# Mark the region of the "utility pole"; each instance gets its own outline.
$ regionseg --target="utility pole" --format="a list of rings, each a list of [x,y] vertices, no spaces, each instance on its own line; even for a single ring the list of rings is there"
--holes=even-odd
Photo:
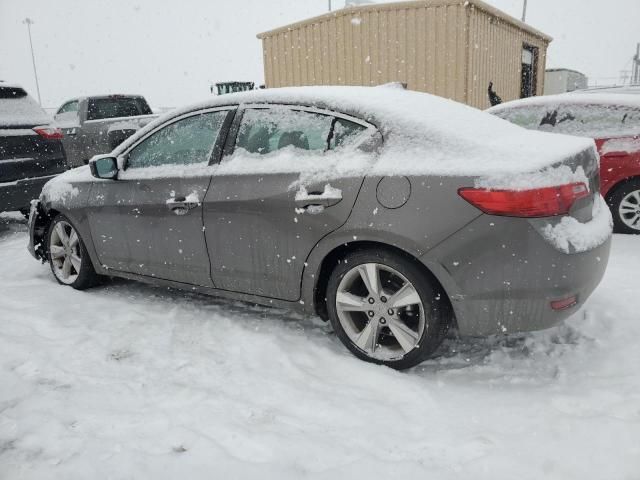
[[[633,65],[631,81],[632,84],[640,84],[640,43],[638,43],[636,53],[633,59]]]
[[[34,24],[33,20],[27,17],[22,23],[27,25],[31,52],[32,61],[34,73],[39,104],[42,105],[40,92],[36,66],[34,53],[32,40],[30,26]]]
[[[523,7],[522,18],[522,22],[525,22],[526,20],[527,2],[527,0],[524,0]]]
[[[328,0],[328,9],[330,13],[332,10],[332,1],[330,0]]]

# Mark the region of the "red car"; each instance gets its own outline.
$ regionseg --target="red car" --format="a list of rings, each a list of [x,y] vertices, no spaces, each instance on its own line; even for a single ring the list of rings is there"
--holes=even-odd
[[[522,99],[498,105],[489,109],[488,112],[526,128],[564,134],[589,137],[595,140],[600,157],[601,192],[608,204],[612,213],[616,232],[640,234],[640,95],[623,94],[571,93]]]

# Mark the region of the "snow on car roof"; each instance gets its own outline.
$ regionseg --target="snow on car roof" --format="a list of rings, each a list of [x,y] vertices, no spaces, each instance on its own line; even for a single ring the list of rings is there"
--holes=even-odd
[[[45,125],[51,123],[51,119],[35,100],[19,85],[0,82],[0,88],[5,89],[18,89],[26,94],[25,96],[10,97],[16,94],[13,92],[9,94],[9,98],[0,95],[0,128],[12,127]]]
[[[553,95],[539,96],[526,98],[503,103],[485,110],[490,113],[494,113],[513,108],[532,106],[541,106],[555,104],[594,105],[612,105],[634,107],[640,108],[640,96],[632,94],[618,93],[580,93],[574,92]]]
[[[219,96],[172,111],[146,126],[114,150],[113,155],[119,155],[146,133],[167,120],[188,112],[218,106],[259,103],[272,103],[309,106],[342,112],[368,121],[378,127],[384,136],[385,144],[380,154],[373,173],[389,175],[399,174],[480,175],[537,170],[561,161],[577,153],[593,147],[593,141],[583,138],[562,136],[526,130],[494,116],[451,100],[424,93],[389,87],[341,87],[302,87],[256,90]]]

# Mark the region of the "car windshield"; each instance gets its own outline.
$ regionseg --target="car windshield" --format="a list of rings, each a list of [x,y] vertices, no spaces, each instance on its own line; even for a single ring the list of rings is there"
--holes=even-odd
[[[107,98],[98,98],[89,100],[87,120],[93,120],[133,116],[151,114],[151,110],[144,99],[137,97],[111,97]]]

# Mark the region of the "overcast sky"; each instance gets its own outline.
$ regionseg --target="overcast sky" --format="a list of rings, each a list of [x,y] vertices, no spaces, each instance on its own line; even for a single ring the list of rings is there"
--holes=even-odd
[[[35,97],[36,93],[26,27],[21,21],[26,17],[33,18],[32,34],[44,107],[55,107],[68,98],[84,94],[111,93],[142,93],[153,106],[175,106],[209,96],[209,82],[233,79],[263,81],[261,45],[256,33],[326,12],[328,0],[54,0],[0,0],[0,79],[21,84]],[[555,38],[549,49],[547,67],[566,67],[580,70],[599,83],[615,83],[619,78],[621,69],[630,69],[636,43],[640,41],[640,0],[529,0],[527,22]],[[484,0],[514,16],[521,17],[522,0]],[[344,0],[333,0],[334,6],[342,6]]]

